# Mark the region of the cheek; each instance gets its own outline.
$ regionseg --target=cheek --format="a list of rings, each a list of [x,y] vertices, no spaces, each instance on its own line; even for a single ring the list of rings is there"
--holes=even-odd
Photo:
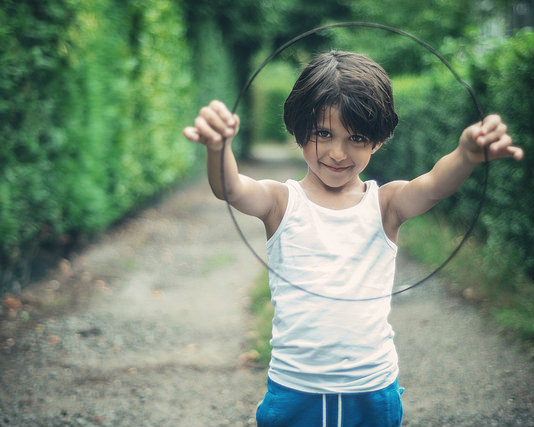
[[[320,157],[320,151],[318,147],[315,143],[316,142],[308,142],[303,148],[303,155],[304,157],[307,162],[313,161],[317,161],[318,157]]]
[[[370,158],[373,153],[372,145],[364,145],[360,146],[352,147],[351,151],[351,155],[355,158],[366,159],[366,158]]]

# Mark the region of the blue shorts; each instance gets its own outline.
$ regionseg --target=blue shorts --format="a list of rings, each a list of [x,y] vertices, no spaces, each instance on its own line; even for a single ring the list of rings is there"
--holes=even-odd
[[[400,427],[403,413],[402,405],[400,396],[402,392],[399,388],[397,380],[386,388],[372,392],[332,394],[311,393],[303,392],[282,386],[268,378],[267,385],[268,391],[263,400],[258,407],[256,414],[258,427]]]

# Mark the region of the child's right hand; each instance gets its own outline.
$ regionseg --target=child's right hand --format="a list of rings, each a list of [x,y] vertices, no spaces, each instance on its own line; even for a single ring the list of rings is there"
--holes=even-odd
[[[231,140],[237,133],[239,129],[239,117],[229,111],[225,104],[214,99],[209,105],[202,108],[199,113],[194,122],[195,126],[184,128],[183,133],[190,141],[201,143],[211,150],[218,151],[222,149],[224,139]]]

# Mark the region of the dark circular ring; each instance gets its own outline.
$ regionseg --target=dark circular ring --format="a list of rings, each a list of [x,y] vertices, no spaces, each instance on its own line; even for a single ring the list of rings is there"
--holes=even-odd
[[[244,243],[258,261],[272,273],[285,282],[304,291],[318,296],[336,300],[353,301],[367,301],[383,299],[398,295],[419,286],[437,274],[455,257],[472,234],[477,223],[486,197],[489,174],[489,165],[487,147],[484,147],[484,154],[485,158],[484,165],[484,175],[481,194],[479,202],[470,225],[458,245],[444,261],[434,270],[426,276],[416,282],[397,291],[384,295],[374,297],[358,299],[333,297],[313,292],[303,287],[294,284],[282,276],[263,260],[247,240],[236,219],[228,199],[228,194],[226,185],[224,165],[224,153],[221,157],[220,169],[223,193],[230,216],[237,231]],[[380,29],[403,36],[417,43],[433,54],[446,66],[456,79],[468,92],[475,106],[481,121],[484,121],[484,113],[474,91],[460,76],[448,61],[434,48],[427,43],[411,34],[397,28],[377,23],[367,22],[342,22],[328,25],[312,29],[297,36],[285,43],[268,56],[249,79],[240,92],[231,111],[235,113],[243,96],[247,91],[256,77],[268,63],[283,51],[299,41],[314,34],[335,28],[348,27],[364,27]],[[226,138],[223,142],[223,153],[225,152]]]

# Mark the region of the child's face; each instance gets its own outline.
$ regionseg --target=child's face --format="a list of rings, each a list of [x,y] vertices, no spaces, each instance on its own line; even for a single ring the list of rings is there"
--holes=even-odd
[[[382,142],[375,145],[364,136],[354,131],[350,132],[342,125],[339,110],[333,105],[331,108],[327,108],[308,142],[303,148],[303,154],[309,169],[309,173],[320,180],[326,186],[332,188],[339,188],[359,181],[359,175],[366,167],[372,154],[380,148]]]

